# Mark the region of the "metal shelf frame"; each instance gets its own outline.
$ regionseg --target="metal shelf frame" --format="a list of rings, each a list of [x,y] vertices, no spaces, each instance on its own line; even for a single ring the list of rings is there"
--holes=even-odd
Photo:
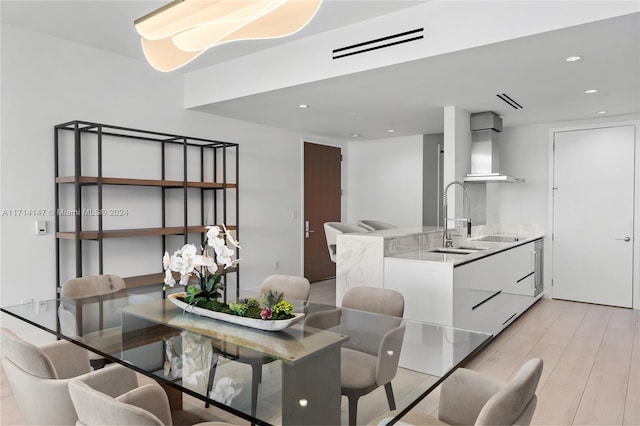
[[[166,235],[183,235],[185,245],[188,241],[188,234],[199,233],[204,240],[205,212],[205,194],[209,191],[221,191],[221,203],[216,195],[212,196],[214,219],[218,219],[220,212],[225,225],[230,218],[227,212],[230,206],[227,192],[231,190],[235,191],[235,222],[227,227],[234,230],[239,240],[239,144],[233,143],[90,122],[75,120],[54,126],[55,215],[56,255],[56,277],[57,295],[61,286],[61,240],[74,240],[75,256],[75,277],[83,276],[83,241],[91,241],[98,244],[98,274],[104,274],[104,259],[103,242],[104,238],[158,235],[162,236],[162,245],[159,257],[166,251]],[[160,187],[162,208],[161,226],[147,229],[115,230],[104,230],[102,214],[97,214],[97,230],[83,230],[82,215],[76,213],[73,231],[61,232],[59,214],[62,202],[60,192],[62,185],[73,185],[73,201],[75,212],[83,212],[82,187],[92,185],[97,187],[97,210],[103,212],[103,185],[151,186]],[[103,142],[108,143],[107,137],[141,140],[159,144],[161,159],[161,179],[132,179],[124,177],[103,177]],[[166,217],[166,190],[183,189],[183,215],[184,221],[181,232],[173,227],[167,228]],[[182,145],[183,181],[166,180],[165,171],[167,158],[166,150],[169,145]],[[95,135],[91,142],[97,141],[97,176],[83,176],[82,151],[86,140],[85,135]],[[73,176],[60,176],[60,159],[62,136],[65,132],[73,132]],[[195,226],[188,224],[188,187],[200,191],[200,224]],[[188,152],[193,147],[199,148],[200,181],[188,181],[189,163]],[[206,155],[212,155],[213,174],[214,180],[221,171],[222,181],[205,182],[205,159]],[[125,277],[133,285],[148,285],[161,275],[155,271],[148,276]],[[235,172],[232,177],[233,181],[228,180],[228,156],[235,156]],[[240,269],[237,265],[231,271],[236,274],[236,294],[240,294]],[[223,271],[226,289],[227,271]],[[225,290],[225,302],[227,298]]]

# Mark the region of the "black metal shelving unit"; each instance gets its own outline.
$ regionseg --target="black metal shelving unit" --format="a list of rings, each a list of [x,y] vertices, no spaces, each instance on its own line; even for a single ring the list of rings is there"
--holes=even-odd
[[[96,123],[76,120],[54,126],[56,269],[56,283],[58,295],[61,285],[61,244],[73,242],[75,277],[83,276],[83,244],[97,244],[98,262],[98,274],[104,274],[104,240],[108,238],[162,236],[162,247],[158,249],[158,260],[167,249],[167,235],[183,235],[185,245],[190,234],[200,234],[201,242],[205,235],[205,225],[212,225],[217,223],[205,223],[205,202],[213,210],[213,221],[220,221],[239,238],[239,195],[238,191],[239,165],[238,144]],[[160,226],[145,228],[121,229],[105,229],[103,225],[103,188],[109,185],[121,185],[133,187],[161,187],[161,199],[162,213]],[[160,149],[161,179],[145,179],[109,176],[103,176],[103,146],[112,140],[124,140],[148,142],[158,144],[148,149]],[[183,189],[183,223],[178,226],[167,226],[167,191]],[[83,201],[83,187],[92,186],[97,188],[97,228],[84,229],[83,218],[86,207]],[[149,274],[123,278],[130,288],[162,284],[164,277],[160,261],[159,269]],[[183,174],[182,179],[166,180],[166,172],[169,160],[174,164],[175,158],[169,158],[167,152],[170,147],[181,147]],[[61,199],[62,186],[73,186],[73,205],[70,211],[74,213],[72,229],[61,229],[61,210],[69,207],[69,200]],[[200,224],[189,224],[189,198],[194,196],[188,189],[199,190],[200,214]],[[83,151],[95,152],[97,164],[95,176],[84,175],[82,170],[87,168],[83,159]],[[189,167],[194,165],[188,155],[194,151],[199,153],[200,180],[188,180]],[[73,173],[61,174],[61,160],[69,162],[69,147],[72,143]],[[236,294],[240,294],[239,266],[223,270],[225,286],[227,282],[227,274],[236,274]],[[210,161],[212,180],[205,181],[206,160]],[[208,191],[214,193],[207,198]],[[235,161],[229,168],[229,161]],[[227,213],[233,209],[233,216]],[[67,171],[69,164],[65,163]]]

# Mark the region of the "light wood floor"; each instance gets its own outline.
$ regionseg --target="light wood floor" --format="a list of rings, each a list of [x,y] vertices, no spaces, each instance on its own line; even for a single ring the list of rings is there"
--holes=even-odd
[[[465,367],[481,372],[498,379],[508,381],[526,360],[535,357],[543,359],[544,364],[542,376],[537,390],[538,402],[532,425],[640,425],[640,311],[628,309],[556,300],[542,299],[495,339],[474,359]],[[416,409],[437,416],[437,392],[425,399]]]
[[[501,333],[476,357],[466,367],[505,381],[510,380],[524,362],[532,357],[539,357],[544,361],[543,373],[537,390],[538,404],[532,423],[539,425],[640,425],[640,310],[636,310],[558,300],[542,299]],[[311,299],[318,298],[323,304],[335,299],[335,284],[331,280],[312,285]],[[438,390],[417,405],[416,409],[437,417]]]
[[[541,425],[640,425],[640,311],[556,300],[542,299],[489,344],[467,367],[484,373],[498,379],[508,381],[525,361],[533,357],[541,357],[545,363],[537,394],[539,399],[533,423]],[[19,425],[25,424],[18,410],[3,372],[2,374],[0,410],[0,425]],[[331,280],[312,285],[311,300],[321,303],[332,303],[335,299],[335,283]],[[200,417],[213,414],[235,424],[243,424],[225,413],[203,410],[201,402],[187,397],[184,402],[188,417],[192,413]],[[436,391],[419,404],[415,409],[437,416],[438,392]],[[187,419],[177,424],[190,423]]]

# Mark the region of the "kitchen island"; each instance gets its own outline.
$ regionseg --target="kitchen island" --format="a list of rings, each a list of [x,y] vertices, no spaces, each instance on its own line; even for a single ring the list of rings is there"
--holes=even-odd
[[[446,253],[435,251],[442,248],[442,231],[437,229],[400,229],[358,234],[346,234],[338,236],[338,250],[336,292],[338,305],[345,291],[353,286],[364,285],[399,290],[405,297],[405,318],[497,334],[542,296],[542,227],[537,225],[485,225],[473,227],[471,239],[454,235],[454,247],[460,248]]]

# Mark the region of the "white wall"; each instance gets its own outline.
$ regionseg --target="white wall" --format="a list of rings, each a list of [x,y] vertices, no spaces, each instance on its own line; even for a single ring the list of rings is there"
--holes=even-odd
[[[501,167],[505,173],[525,179],[525,184],[501,184],[492,186],[498,193],[499,203],[487,204],[487,218],[492,217],[491,223],[535,223],[544,225],[547,235],[545,239],[545,265],[551,265],[551,247],[549,235],[551,231],[550,178],[549,168],[552,160],[550,149],[550,133],[552,129],[565,128],[585,128],[596,124],[626,122],[633,121],[639,129],[639,115],[625,115],[623,116],[595,118],[586,120],[563,122],[550,122],[523,126],[505,127],[502,133],[500,149]],[[640,145],[640,137],[636,136],[636,198],[635,223],[640,225],[640,209],[637,204],[640,199]],[[634,308],[640,309],[640,256],[636,255],[634,269]],[[635,235],[636,252],[640,252],[640,226],[636,226]],[[551,270],[545,270],[545,288],[550,289]],[[606,222],[593,226],[607,226]]]
[[[361,219],[379,220],[402,227],[409,226],[419,226],[422,222],[422,159],[423,139],[422,135],[371,140],[350,141],[347,146],[347,176],[348,186],[344,190],[347,206],[346,222],[354,223]]]
[[[498,184],[493,186],[499,189],[500,204],[496,205],[488,205],[487,209],[497,220],[502,223],[536,223],[547,224],[547,216],[549,207],[547,194],[549,175],[549,131],[553,128],[577,126],[633,120],[638,120],[638,116],[624,116],[565,122],[552,122],[504,128],[500,138],[500,165],[503,172],[517,177],[524,178],[527,182],[520,184]]]
[[[292,219],[292,212],[301,212],[301,140],[322,141],[319,137],[299,134],[183,109],[183,80],[180,74],[160,74],[145,63],[84,46],[3,24],[1,31],[1,59],[2,69],[1,116],[0,200],[2,209],[50,209],[54,207],[54,174],[53,125],[73,120],[82,120],[240,143],[240,219],[242,251],[241,282],[243,288],[258,286],[265,276],[274,273],[273,262],[278,259],[280,266],[278,273],[301,274],[301,213]],[[55,297],[55,239],[51,231],[45,236],[34,236],[34,222],[38,217],[28,216],[1,216],[0,296],[2,305],[16,304],[25,299],[43,300]],[[123,159],[138,155],[137,151],[126,150],[121,153]],[[137,243],[115,243],[126,247],[139,247]],[[44,219],[53,227],[53,217],[45,215]],[[136,260],[124,258],[132,269]],[[136,158],[140,165],[148,163],[146,158]],[[129,171],[113,169],[125,176]]]

